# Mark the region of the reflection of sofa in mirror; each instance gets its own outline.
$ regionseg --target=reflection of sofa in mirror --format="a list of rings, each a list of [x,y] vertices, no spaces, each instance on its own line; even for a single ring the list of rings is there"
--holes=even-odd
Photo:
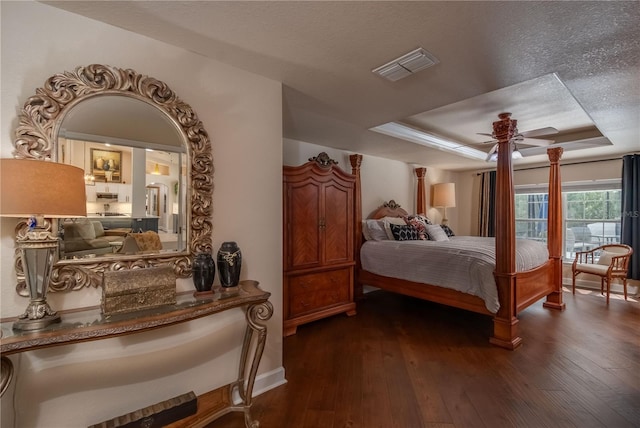
[[[61,257],[68,258],[77,257],[81,257],[92,254],[98,255],[102,254],[111,253],[122,244],[125,236],[131,229],[123,229],[105,230],[101,222],[96,220],[81,219],[67,220],[63,224],[63,239],[61,245]]]
[[[154,252],[162,250],[162,244],[158,233],[151,231],[145,231],[147,232],[134,233],[130,233],[125,237],[122,245],[118,252],[124,254],[130,254]]]

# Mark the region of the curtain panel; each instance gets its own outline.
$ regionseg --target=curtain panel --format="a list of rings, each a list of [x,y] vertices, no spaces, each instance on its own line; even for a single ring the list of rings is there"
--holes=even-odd
[[[479,206],[479,230],[480,236],[495,237],[495,215],[496,171],[491,171],[482,173],[481,174],[481,186]]]
[[[628,278],[638,280],[640,280],[640,154],[623,156],[622,171],[622,181],[621,196],[622,200],[621,227],[621,243],[626,244],[632,247],[634,252],[631,258],[629,269]]]

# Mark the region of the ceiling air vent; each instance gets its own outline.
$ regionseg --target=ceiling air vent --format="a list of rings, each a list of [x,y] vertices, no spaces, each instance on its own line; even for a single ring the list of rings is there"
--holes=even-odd
[[[439,62],[434,56],[422,48],[418,48],[400,57],[372,70],[372,72],[392,81],[396,81],[413,74],[418,71],[434,65]]]

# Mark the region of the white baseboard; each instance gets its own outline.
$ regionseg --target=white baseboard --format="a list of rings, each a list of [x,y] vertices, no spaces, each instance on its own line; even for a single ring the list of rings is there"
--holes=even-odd
[[[283,366],[269,372],[258,375],[256,377],[252,394],[253,398],[265,392],[287,383],[285,376],[285,371]],[[237,391],[233,391],[233,401],[236,405],[242,403],[240,397]]]

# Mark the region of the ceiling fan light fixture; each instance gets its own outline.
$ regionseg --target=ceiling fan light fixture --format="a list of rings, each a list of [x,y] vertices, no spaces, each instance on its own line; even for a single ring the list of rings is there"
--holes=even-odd
[[[406,54],[372,70],[373,73],[391,81],[396,81],[409,76],[419,71],[437,64],[440,61],[423,48],[418,48]]]
[[[512,159],[522,159],[523,157],[522,153],[520,152],[514,142],[514,148],[512,152]]]
[[[493,152],[495,153],[489,153],[486,159],[487,162],[497,162],[497,156],[498,158],[497,152]]]
[[[488,162],[497,162],[498,158],[498,152],[499,148],[498,144],[495,144],[494,146],[488,154],[486,160]],[[511,154],[511,158],[515,160],[516,159],[522,159],[523,157],[522,153],[518,150],[518,149],[514,142],[513,149]]]

